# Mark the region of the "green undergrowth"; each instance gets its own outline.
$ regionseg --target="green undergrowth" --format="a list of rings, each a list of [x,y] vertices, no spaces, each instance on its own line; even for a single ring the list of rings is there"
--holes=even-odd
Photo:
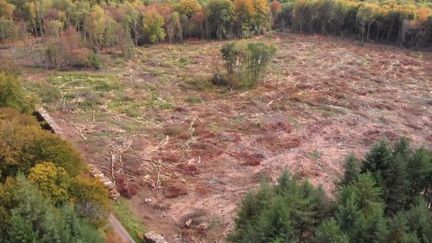
[[[71,110],[78,110],[85,113],[108,109],[109,113],[113,113],[122,114],[132,118],[142,118],[145,113],[146,109],[171,109],[173,105],[170,97],[162,97],[156,89],[148,88],[148,84],[144,85],[132,84],[120,79],[119,77],[111,74],[102,73],[72,72],[65,73],[61,72],[53,75],[45,80],[34,81],[30,80],[26,83],[26,88],[36,95],[42,104],[52,110],[57,110],[60,108],[65,108]],[[133,89],[127,88],[131,85],[135,85]]]
[[[144,225],[129,209],[128,201],[125,199],[121,198],[118,200],[113,205],[113,209],[115,214],[119,220],[129,233],[133,239],[137,242],[142,242],[142,238],[143,234],[147,231],[145,226]]]

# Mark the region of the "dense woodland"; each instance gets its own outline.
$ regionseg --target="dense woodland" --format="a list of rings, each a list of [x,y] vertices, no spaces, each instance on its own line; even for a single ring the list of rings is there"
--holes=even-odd
[[[366,1],[344,0],[285,0],[281,1],[253,0],[182,0],[178,1],[124,0],[111,1],[81,0],[0,0],[0,41],[5,42],[20,40],[25,41],[27,54],[35,64],[51,68],[91,67],[100,68],[102,65],[99,54],[102,51],[119,54],[127,58],[133,55],[133,47],[145,44],[163,42],[181,42],[188,38],[219,39],[245,38],[266,33],[272,30],[284,30],[289,29],[296,32],[317,33],[350,37],[365,41],[375,41],[413,47],[429,47],[432,43],[432,1]],[[33,45],[36,36],[40,45]]]
[[[430,210],[432,201],[432,152],[424,148],[412,149],[406,139],[402,139],[392,146],[387,142],[383,141],[375,145],[366,155],[362,162],[353,156],[349,156],[345,162],[345,172],[338,185],[333,199],[329,198],[322,189],[314,187],[306,181],[300,181],[285,172],[274,186],[263,184],[258,192],[248,194],[243,200],[236,221],[236,227],[228,239],[233,242],[308,242],[331,243],[358,242],[420,242],[424,243],[432,241],[432,214]]]
[[[30,114],[33,109],[31,100],[24,92],[21,86],[19,78],[13,74],[0,71],[0,242],[103,242],[104,236],[103,228],[105,227],[109,204],[107,192],[101,183],[89,175],[84,162],[77,151],[68,143],[56,135],[42,129],[40,124]]]

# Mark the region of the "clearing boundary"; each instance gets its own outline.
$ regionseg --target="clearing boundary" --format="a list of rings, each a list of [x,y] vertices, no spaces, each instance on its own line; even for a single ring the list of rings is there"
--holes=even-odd
[[[108,178],[98,169],[93,165],[89,164],[90,169],[89,171],[92,176],[98,178],[102,182],[109,192],[109,196],[112,200],[116,200],[120,195],[117,191],[113,182]],[[133,239],[125,228],[117,218],[111,213],[109,216],[108,221],[115,233],[125,242],[131,243],[135,243],[134,239]],[[64,138],[64,134],[63,131],[49,114],[44,108],[41,107],[37,109],[38,116],[36,115],[39,119],[41,118],[47,122],[52,132]]]

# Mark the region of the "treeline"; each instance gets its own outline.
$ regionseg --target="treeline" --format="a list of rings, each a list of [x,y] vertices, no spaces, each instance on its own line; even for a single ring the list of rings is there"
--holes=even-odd
[[[365,41],[371,40],[408,46],[427,47],[432,44],[432,3],[411,1],[401,2],[393,1],[323,0],[249,0],[182,0],[178,1],[160,0],[120,0],[116,1],[76,0],[0,0],[0,41],[24,39],[28,36],[44,37],[44,46],[36,51],[29,48],[29,55],[36,64],[52,68],[62,68],[80,66],[101,67],[101,61],[98,54],[101,50],[121,55],[127,58],[132,56],[134,46],[165,41],[174,42],[181,42],[187,38],[223,39],[244,38],[262,34],[272,29],[290,29],[297,32],[318,33],[353,37]]]
[[[422,148],[412,149],[407,140],[403,139],[392,146],[385,142],[380,142],[371,149],[361,162],[353,156],[348,157],[345,162],[345,173],[337,186],[334,199],[328,198],[321,188],[316,188],[306,181],[302,182],[292,177],[286,171],[279,179],[276,185],[263,184],[258,192],[247,194],[243,200],[235,221],[236,225],[229,237],[230,242],[308,242],[331,243],[366,242],[401,242],[424,243],[432,241],[432,214],[430,210],[432,201],[432,151]]]
[[[39,0],[28,1],[14,0],[0,0],[0,41],[19,39],[25,39],[26,35],[41,37],[45,40],[45,46],[38,52],[32,52],[28,54],[36,64],[53,68],[63,68],[81,66],[101,67],[101,62],[97,54],[102,50],[119,54],[127,58],[133,54],[133,47],[148,43],[152,44],[164,41],[180,42],[189,37],[204,38],[241,38],[263,33],[270,28],[269,16],[270,10],[267,0],[212,0],[207,3],[201,3],[197,0],[185,0],[168,2],[156,1],[150,3],[141,1],[103,1]]]
[[[409,47],[415,46],[422,47],[427,47],[432,45],[432,15],[431,2],[419,3],[415,1],[398,2],[394,1],[363,1],[341,0],[316,0],[312,1],[302,0],[296,0],[277,7],[279,13],[274,24],[278,27],[290,26],[294,30],[302,32],[328,34],[344,36],[353,36],[363,41],[368,40],[372,40],[380,42],[395,43]]]
[[[74,150],[70,144],[50,132],[41,129],[41,125],[29,113],[33,110],[29,99],[23,91],[18,78],[14,75],[0,71],[0,242],[104,242],[103,228],[106,224],[106,220],[109,208],[108,195],[103,185],[94,178],[89,176],[85,164],[79,154]]]

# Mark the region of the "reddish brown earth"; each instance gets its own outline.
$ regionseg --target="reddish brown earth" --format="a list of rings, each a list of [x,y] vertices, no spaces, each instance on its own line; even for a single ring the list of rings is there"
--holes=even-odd
[[[139,49],[136,58],[118,66],[110,65],[104,73],[116,75],[127,87],[122,92],[135,101],[141,101],[137,107],[138,117],[131,117],[122,113],[117,113],[104,104],[92,111],[48,105],[57,121],[67,131],[67,135],[90,162],[96,164],[108,175],[119,181],[120,190],[131,196],[131,210],[143,220],[149,229],[162,233],[171,242],[221,242],[233,226],[232,220],[242,196],[265,179],[275,180],[285,167],[299,178],[309,179],[316,186],[321,185],[330,195],[341,172],[342,161],[347,154],[354,153],[360,157],[375,142],[383,138],[393,141],[405,135],[416,145],[432,146],[432,53],[416,52],[391,46],[372,44],[361,45],[353,41],[321,36],[288,35],[262,39],[276,44],[279,53],[270,66],[265,80],[257,89],[245,91],[233,91],[212,87],[208,81],[220,57],[218,51],[223,42],[197,42],[181,45],[164,44]],[[149,94],[148,86],[156,90],[162,99],[168,100],[172,106],[168,109],[152,108],[144,104]],[[187,59],[186,65],[176,66],[171,62],[182,58]],[[29,80],[40,74],[34,71],[27,74]]]

